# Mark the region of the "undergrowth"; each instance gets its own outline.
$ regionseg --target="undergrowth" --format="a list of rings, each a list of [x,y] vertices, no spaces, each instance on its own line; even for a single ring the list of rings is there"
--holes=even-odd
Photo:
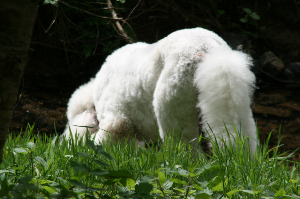
[[[127,144],[120,143],[97,145],[87,136],[86,141],[75,137],[68,141],[62,140],[57,136],[49,137],[45,135],[33,134],[34,127],[28,126],[24,133],[14,137],[10,135],[7,140],[4,150],[4,155],[0,170],[0,198],[142,198],[201,198],[205,199],[214,198],[300,198],[300,182],[297,165],[292,167],[288,166],[291,155],[279,154],[280,142],[276,148],[268,149],[268,141],[260,147],[255,156],[251,156],[245,149],[246,140],[238,136],[234,141],[236,146],[230,145],[222,149],[217,146],[215,140],[211,138],[213,149],[210,155],[201,152],[193,153],[191,147],[173,138],[166,139],[163,145],[159,144],[137,149],[134,142]]]

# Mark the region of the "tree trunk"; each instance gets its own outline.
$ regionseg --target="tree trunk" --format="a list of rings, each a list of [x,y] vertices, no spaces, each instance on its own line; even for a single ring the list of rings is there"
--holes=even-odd
[[[18,91],[25,66],[27,62],[29,48],[38,8],[40,0],[0,0],[0,73],[0,161],[2,163],[3,149],[7,135],[8,135],[14,107],[16,102]]]

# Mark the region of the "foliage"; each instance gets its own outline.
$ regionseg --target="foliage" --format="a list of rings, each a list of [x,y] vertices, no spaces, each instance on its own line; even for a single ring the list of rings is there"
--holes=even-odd
[[[124,144],[120,143],[97,145],[87,136],[86,141],[75,137],[68,141],[64,140],[59,141],[58,136],[50,137],[43,135],[33,135],[32,131],[34,127],[28,126],[24,134],[14,137],[10,135],[4,150],[5,154],[0,172],[0,181],[1,187],[0,198],[147,198],[261,198],[300,198],[300,180],[298,176],[298,167],[289,168],[287,164],[290,156],[278,155],[278,147],[268,150],[265,144],[253,158],[246,152],[244,147],[247,141],[236,136],[237,147],[229,146],[221,149],[212,141],[213,149],[212,155],[206,155],[202,153],[195,155],[190,147],[173,138],[168,138],[164,145],[159,144],[146,147],[141,147],[137,150],[134,142],[130,144]],[[78,141],[78,145],[73,145]]]
[[[184,1],[171,0],[167,1],[153,0],[143,7],[142,7],[135,14],[142,18],[153,7],[158,8],[148,14],[152,17],[144,17],[144,20],[140,20],[143,26],[148,26],[144,29],[149,30],[155,29],[151,32],[155,35],[157,31],[160,34],[164,34],[167,28],[169,33],[172,31],[184,28],[201,27],[218,32],[216,33],[233,32],[247,34],[251,36],[258,36],[261,26],[259,19],[264,17],[264,13],[260,10],[262,2],[244,1],[237,1],[233,0],[225,1],[220,0]]]
[[[148,41],[156,41],[172,31],[189,27],[195,27],[199,26],[219,32],[224,32],[224,30],[232,32],[241,32],[255,37],[259,35],[259,31],[263,29],[259,23],[260,19],[263,15],[257,8],[255,4],[250,2],[226,1],[216,0],[218,1],[204,0],[200,2],[196,1],[187,1],[183,2],[174,0],[166,1],[153,0],[146,3],[139,1],[133,8],[131,4],[124,5],[125,0],[113,0],[113,7],[117,14],[118,20],[131,39],[135,37],[133,29],[139,33],[139,37]],[[56,0],[44,0],[44,4],[48,4],[53,5],[53,21],[42,25],[49,28],[44,31],[54,40],[59,42],[51,42],[69,51],[82,53],[86,57],[93,55],[97,52],[111,53],[112,51],[126,43],[124,39],[120,34],[115,25],[116,20],[112,19],[111,12],[108,8],[105,0],[88,0],[84,1]]]
[[[58,0],[44,0],[43,4],[45,5],[50,4],[56,6],[58,6]]]
[[[122,14],[126,13],[126,9],[122,5],[126,0],[119,0],[114,2],[114,9],[117,10],[118,19],[113,19],[111,16],[111,11],[107,6],[105,0],[91,0],[81,1],[59,0],[44,0],[44,5],[51,4],[53,11],[53,21],[49,24],[43,24],[42,26],[48,27],[45,31],[50,37],[52,41],[50,45],[56,45],[67,51],[75,52],[83,54],[86,58],[92,55],[100,48],[101,52],[110,53],[121,45],[124,40],[115,27],[115,21],[117,20],[122,21],[123,28],[130,34],[133,32],[127,22],[121,18]]]
[[[251,9],[247,8],[244,8],[243,11],[247,14],[242,18],[239,20],[243,23],[246,23],[250,20],[248,19],[256,20],[260,20],[260,16],[255,12],[254,13]]]

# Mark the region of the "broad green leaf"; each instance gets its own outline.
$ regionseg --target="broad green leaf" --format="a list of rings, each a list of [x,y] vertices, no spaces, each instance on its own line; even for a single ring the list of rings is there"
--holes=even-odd
[[[38,186],[32,183],[31,184],[31,179],[32,181],[33,177],[28,175],[24,177],[23,177],[19,179],[18,178],[18,183],[16,184],[14,188],[17,190],[19,189],[22,190],[36,191],[38,188]]]
[[[148,194],[152,191],[153,187],[153,185],[148,183],[142,183],[135,185],[135,192],[137,193],[144,194]]]
[[[110,165],[102,161],[98,160],[94,160],[95,163],[99,165],[99,166],[106,167],[110,166]]]
[[[13,170],[0,170],[0,174],[4,173],[13,172]]]
[[[286,192],[285,193],[284,189],[280,189],[280,190],[276,192],[274,196],[276,197],[280,197],[285,196]]]
[[[112,171],[108,171],[110,172],[106,175],[104,175],[104,176],[116,178],[133,178],[133,175],[127,170],[116,170],[118,171],[113,170]]]
[[[71,166],[76,170],[80,172],[88,172],[89,170],[86,164],[77,162],[75,161],[70,161]]]
[[[42,184],[55,183],[55,181],[46,180],[42,180],[41,179],[40,184]]]
[[[218,14],[221,15],[225,14],[226,12],[223,10],[217,10]]]
[[[174,188],[172,189],[180,192],[183,193],[187,192],[184,190],[182,190],[178,188]]]
[[[189,184],[185,181],[182,181],[178,179],[172,179],[169,181],[179,184],[187,185]]]
[[[220,166],[219,165],[216,165],[209,167],[209,169],[205,169],[207,170],[203,171],[203,175],[204,179],[208,181],[214,178],[219,174],[220,170]]]
[[[194,171],[196,175],[201,175],[203,172],[204,171],[209,169],[213,166],[211,165],[213,164],[209,163],[200,168],[195,169]]]
[[[112,178],[108,180],[103,183],[105,185],[112,185],[118,182],[120,182],[121,178]]]
[[[56,185],[55,187],[61,190],[60,193],[60,194],[58,198],[72,198],[69,196],[72,196],[77,199],[79,199],[78,194],[74,192],[67,189],[68,188],[62,185]]]
[[[196,173],[195,173],[190,172],[189,175],[189,176],[193,178],[197,176],[199,175]]]
[[[29,184],[16,184],[16,186],[14,188],[17,190],[21,190],[32,191],[36,191],[40,188],[38,186],[32,183],[27,183]]]
[[[246,14],[251,14],[252,12],[252,10],[248,8],[243,8],[244,12],[248,13]]]
[[[121,195],[123,194],[124,195],[129,195],[130,192],[129,191],[127,187],[124,187],[116,186],[116,188]]]
[[[135,186],[135,181],[132,179],[127,178],[126,181],[126,182],[125,186],[131,190],[133,190]]]
[[[149,182],[151,182],[155,180],[155,178],[151,176],[142,176],[140,180],[140,183]]]
[[[260,185],[256,187],[255,188],[255,192],[261,192],[265,189],[265,185]]]
[[[86,143],[87,146],[93,150],[96,151],[96,147],[95,144],[92,140],[87,140]]]
[[[53,194],[57,191],[51,187],[47,186],[43,186],[44,189],[51,194]]]
[[[23,153],[27,154],[29,152],[25,149],[21,148],[16,148],[13,150],[17,153]]]
[[[199,193],[201,194],[196,194],[196,199],[211,199],[211,196],[209,194],[205,193]]]
[[[90,154],[84,153],[77,152],[76,155],[77,156],[85,157],[91,159],[93,158],[89,155]]]
[[[242,18],[239,20],[243,23],[247,23],[248,21],[249,20],[245,17],[246,18]]]
[[[299,180],[290,179],[289,181],[294,184],[299,182]]]
[[[260,16],[256,13],[254,11],[251,15],[251,19],[252,18],[256,20],[260,20]]]
[[[104,152],[103,146],[101,145],[94,145],[95,147],[96,152],[99,153]]]
[[[75,186],[81,188],[85,189],[85,184],[84,184],[77,180],[73,179],[69,179],[69,182]]]
[[[30,149],[34,149],[36,147],[35,143],[31,142],[29,142],[28,144],[27,142],[27,147]]]
[[[272,181],[274,182],[271,182],[266,186],[271,187],[276,184],[277,181]]]
[[[228,192],[227,191],[227,196],[231,198],[232,196],[233,195],[240,191],[242,189],[236,189],[232,190]]]
[[[94,145],[94,142],[93,144],[90,140],[90,142],[87,142],[87,145],[91,148],[98,154],[99,154],[104,157],[110,160],[113,159],[111,155],[104,151],[103,146],[99,145]]]
[[[197,190],[199,191],[203,191],[203,189],[200,185],[196,184],[191,185]]]
[[[223,182],[220,182],[220,183],[211,189],[214,191],[223,191]]]
[[[251,194],[251,195],[255,195],[256,193],[252,190],[240,190],[240,191]]]
[[[107,175],[110,173],[108,172],[103,170],[97,169],[90,171],[90,174],[93,175],[102,176]]]
[[[163,185],[163,188],[166,189],[170,189],[172,187],[173,183],[173,182],[167,180]]]
[[[12,186],[9,186],[8,183],[6,176],[3,181],[1,183],[0,196],[7,196],[5,195],[9,194],[10,190],[15,186],[10,185]]]
[[[92,186],[89,186],[84,189],[91,192],[101,191],[100,190],[102,191],[107,189],[97,188],[96,188]],[[93,199],[95,198],[93,197],[92,197]]]
[[[28,175],[24,177],[23,177],[19,179],[18,178],[18,183],[23,184],[27,184],[31,181],[33,177],[29,175]]]
[[[108,153],[104,151],[98,153],[100,154],[100,155],[108,159],[108,160],[112,160],[113,159],[111,155]]]
[[[12,167],[13,170],[21,170],[25,168],[24,166],[19,166],[15,167]]]
[[[34,159],[35,160],[40,163],[47,169],[48,169],[48,167],[47,163],[43,158],[39,156],[35,156]]]
[[[162,172],[158,172],[158,180],[161,186],[162,185],[166,182],[167,179],[164,173]]]
[[[189,172],[186,170],[180,168],[179,167],[177,171],[181,176],[188,177],[189,176]]]

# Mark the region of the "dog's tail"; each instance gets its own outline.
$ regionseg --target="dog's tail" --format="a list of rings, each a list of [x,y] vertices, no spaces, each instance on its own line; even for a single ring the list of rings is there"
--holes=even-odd
[[[71,137],[71,131],[74,137],[76,133],[80,137],[84,136],[88,129],[91,134],[96,132],[98,127],[98,122],[96,114],[95,109],[93,98],[93,93],[94,79],[91,79],[89,82],[79,87],[72,95],[68,103],[67,113],[68,123],[64,132],[62,136],[65,136],[67,139]]]
[[[251,58],[244,53],[227,48],[225,49],[215,49],[204,55],[203,62],[200,62],[196,71],[194,80],[194,84],[199,91],[198,107],[201,113],[202,125],[204,131],[211,129],[213,133],[217,138],[221,136],[226,141],[228,141],[228,137],[226,133],[226,127],[230,133],[235,134],[233,124],[237,130],[242,129],[242,134],[250,137],[250,149],[252,154],[255,150],[256,146],[256,128],[250,107],[255,84],[255,76],[250,70],[252,63]],[[224,144],[219,140],[219,146]]]

